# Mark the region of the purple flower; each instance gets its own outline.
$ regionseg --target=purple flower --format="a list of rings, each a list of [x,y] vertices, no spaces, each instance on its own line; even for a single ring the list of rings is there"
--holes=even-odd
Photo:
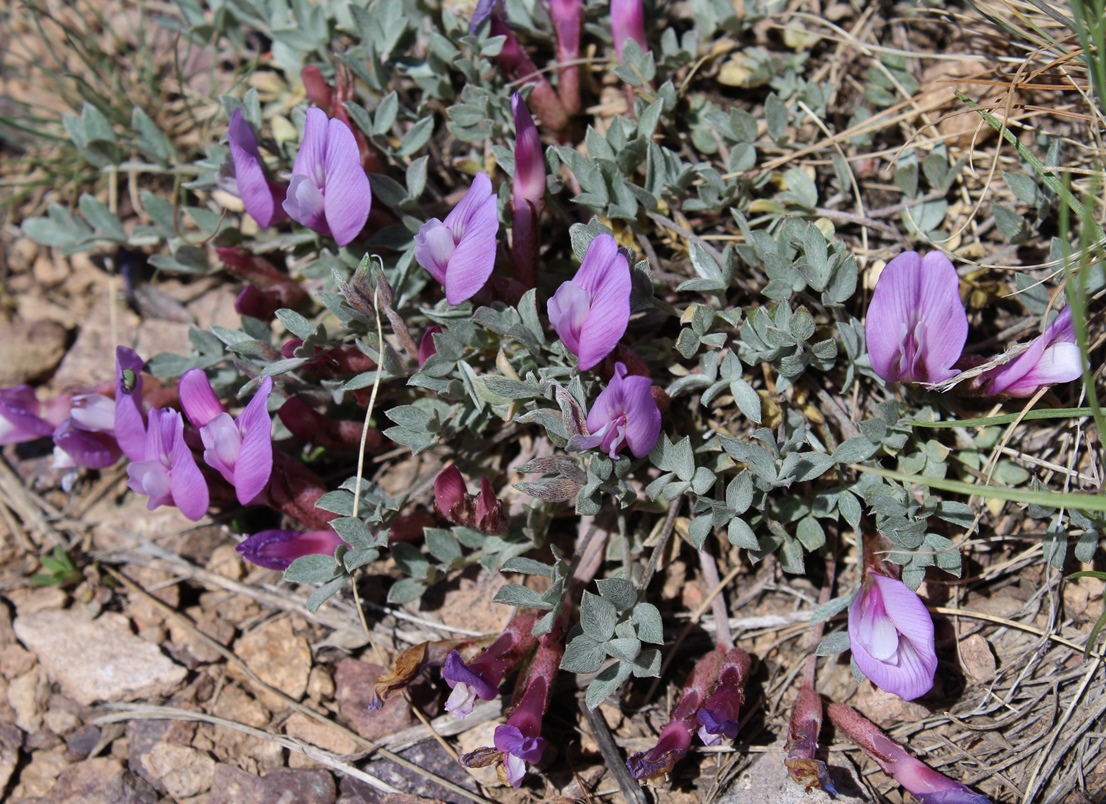
[[[1027,349],[1011,362],[986,374],[983,379],[987,380],[986,394],[1004,394],[1014,397],[1028,397],[1033,395],[1042,387],[1078,379],[1083,373],[1082,355],[1076,342],[1070,307],[1065,307],[1041,336],[1034,340]]]
[[[550,15],[555,34],[559,81],[558,82],[558,94],[566,112],[571,115],[579,112],[581,104],[579,86],[579,65],[575,63],[580,57],[580,42],[584,5],[582,0],[550,0],[549,5]]]
[[[186,517],[194,521],[204,516],[209,504],[208,488],[191,452],[183,439],[183,420],[177,411],[167,409],[155,409],[150,411],[143,458],[128,465],[129,486],[134,492],[149,495],[148,509],[153,510],[162,505],[176,505]]]
[[[540,761],[546,746],[546,740],[540,736],[526,736],[516,727],[509,724],[497,727],[494,733],[494,746],[504,754],[503,761],[506,772],[507,781],[515,788],[519,788],[526,771],[526,763],[535,764]]]
[[[685,683],[679,702],[672,711],[669,721],[661,731],[655,746],[649,750],[635,754],[627,760],[627,766],[635,780],[650,779],[670,772],[677,761],[686,755],[690,747],[693,731],[698,723],[698,713],[716,683],[724,658],[721,652],[714,650],[699,659]]]
[[[861,590],[850,606],[848,624],[851,651],[857,666],[876,686],[905,700],[913,700],[932,689],[937,662],[934,646],[934,626],[923,601],[901,581],[869,572]]]
[[[145,456],[147,438],[146,419],[142,411],[142,370],[144,362],[133,350],[121,346],[116,348],[116,387],[114,413],[114,435],[123,454],[131,461],[143,461]]]
[[[284,572],[298,557],[315,554],[333,555],[338,547],[346,543],[332,530],[316,530],[304,532],[274,529],[259,532],[248,537],[237,545],[236,550],[247,561],[262,567]]]
[[[281,205],[285,201],[287,186],[269,180],[254,133],[239,109],[235,109],[232,113],[228,130],[228,139],[234,168],[238,194],[248,213],[260,226],[265,227],[281,222],[288,217]]]
[[[747,652],[740,648],[733,648],[727,653],[720,669],[716,688],[697,713],[697,720],[699,724],[698,736],[705,745],[712,746],[720,744],[723,738],[734,740],[737,735],[740,709],[744,702],[744,689],[750,670],[751,660]]]
[[[446,710],[452,712],[459,720],[471,714],[476,699],[493,700],[498,693],[498,688],[509,671],[535,647],[536,640],[531,633],[537,618],[534,614],[520,613],[510,621],[504,631],[491,644],[467,665],[462,661],[460,653],[455,649],[450,651],[446,658],[443,670],[443,678],[453,690],[445,705]]]
[[[44,407],[37,397],[34,390],[28,384],[0,389],[0,444],[11,444],[27,442],[50,435],[54,429],[53,425],[42,418]]]
[[[554,678],[558,672],[564,651],[565,628],[563,618],[559,618],[550,632],[541,637],[538,649],[529,667],[523,690],[505,725],[497,727],[494,734],[494,745],[507,780],[516,789],[520,786],[526,771],[526,764],[536,764],[540,760],[547,742],[541,737],[542,719],[548,707]],[[461,756],[461,763],[467,767],[482,767],[491,749],[482,748]]]
[[[425,331],[420,341],[418,349],[418,363],[420,368],[426,363],[429,358],[437,353],[436,347],[432,336],[443,331],[441,326],[433,325]]]
[[[434,218],[424,222],[414,239],[416,261],[444,286],[448,303],[455,305],[469,299],[479,291],[490,277],[495,265],[498,226],[497,200],[487,175],[482,172],[477,174],[464,198],[447,216],[444,222]]]
[[[577,356],[580,371],[589,370],[615,349],[627,327],[630,315],[631,277],[627,258],[619,252],[614,237],[604,233],[594,238],[589,245],[581,266],[574,278],[561,284],[547,306],[550,322],[568,350]]]
[[[659,437],[661,426],[661,412],[651,393],[651,382],[647,377],[627,376],[627,369],[624,363],[616,362],[611,382],[597,397],[587,417],[588,437],[574,436],[570,443],[570,449],[588,449],[598,446],[614,460],[626,445],[635,457],[641,458],[650,452]]]
[[[826,708],[831,721],[839,732],[843,732],[867,754],[879,764],[883,771],[892,777],[923,804],[990,804],[990,799],[986,796],[975,792],[961,783],[948,778],[908,754],[904,748],[888,738],[872,723],[847,705],[832,703]]]
[[[114,435],[115,401],[101,394],[81,394],[72,397],[69,417],[62,422],[53,433],[54,451],[54,467],[61,469],[81,466],[93,469],[103,469],[115,463],[122,454]]]
[[[546,186],[546,169],[540,139],[529,109],[519,94],[515,92],[511,99],[516,132],[514,172],[512,185],[513,239],[513,251],[516,276],[525,287],[535,287],[537,278],[536,271],[539,248],[538,227],[543,206]]]
[[[638,44],[643,52],[649,50],[646,40],[644,28],[644,16],[642,0],[611,0],[610,7],[610,14],[612,33],[615,48],[620,62],[624,61],[623,53],[626,40],[632,40]]]
[[[272,377],[264,377],[257,393],[236,420],[232,419],[218,400],[204,372],[199,369],[191,369],[180,378],[179,387],[182,408],[192,424],[198,429],[205,448],[204,460],[234,486],[238,501],[243,505],[249,504],[268,484],[273,464],[271,433],[271,418],[267,410],[267,401],[272,389]]]
[[[967,337],[968,321],[959,294],[959,282],[955,268],[946,256],[934,251],[922,258],[912,250],[899,255],[888,263],[880,276],[869,307],[865,325],[866,338],[872,367],[876,374],[886,381],[937,383],[950,378],[956,373],[952,368],[961,355]]]
[[[361,164],[357,143],[349,126],[337,119],[329,119],[321,109],[311,108],[307,112],[303,141],[293,167],[292,176],[283,208],[292,219],[324,235],[332,236],[339,246],[345,246],[353,240],[365,225],[371,206],[371,193],[369,181]]]

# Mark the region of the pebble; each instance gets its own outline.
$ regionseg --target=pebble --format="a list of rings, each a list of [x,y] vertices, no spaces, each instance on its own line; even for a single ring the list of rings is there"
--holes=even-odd
[[[128,620],[121,615],[108,613],[95,620],[87,620],[69,611],[56,610],[18,616],[14,623],[15,633],[40,662],[50,679],[58,683],[66,696],[86,706],[99,701],[124,701],[171,694],[184,680],[188,672],[162,654],[156,646],[132,634]]]
[[[216,766],[210,804],[319,804],[333,804],[337,796],[333,778],[329,772],[322,770],[295,770],[281,769],[269,774],[263,778],[239,769],[227,763]]]
[[[306,692],[311,666],[311,650],[306,640],[294,634],[290,620],[285,617],[269,621],[237,640],[233,650],[257,676],[267,683],[294,699],[299,700]],[[263,701],[268,703],[267,697],[263,695]]]
[[[755,760],[715,801],[719,804],[805,804],[858,804],[872,802],[850,767],[830,765],[829,772],[837,788],[837,796],[833,799],[824,790],[814,789],[808,793],[805,787],[792,781],[784,763],[785,753],[781,744],[779,752],[765,753]]]

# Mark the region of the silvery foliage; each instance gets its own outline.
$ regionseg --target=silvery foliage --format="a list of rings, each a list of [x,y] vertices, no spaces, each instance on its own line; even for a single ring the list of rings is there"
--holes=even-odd
[[[854,468],[876,462],[915,477],[944,477],[950,466],[948,447],[907,424],[896,401],[881,402],[827,423],[818,407],[878,382],[868,367],[857,296],[858,265],[821,211],[827,183],[849,195],[849,170],[838,157],[822,185],[804,168],[763,169],[764,150],[790,152],[803,109],[824,113],[828,89],[805,76],[805,57],[750,51],[745,63],[764,95],[762,120],[739,108],[729,112],[676,77],[723,33],[742,33],[784,5],[776,0],[744,3],[745,17],[727,0],[697,0],[684,4],[694,23],[681,37],[669,26],[654,53],[629,45],[617,76],[633,88],[633,113],[613,118],[605,131],[588,128],[583,150],[556,144],[546,150],[550,204],[559,218],[585,209],[595,217],[569,232],[576,262],[607,221],[639,234],[640,255],[675,233],[688,250],[664,269],[686,276],[657,299],[659,261],[652,256],[633,265],[631,340],[671,400],[661,439],[646,459],[566,452],[603,384],[592,374],[582,376],[543,320],[544,306],[531,290],[515,305],[422,305],[429,278],[414,262],[412,237],[442,194],[440,152],[472,174],[491,156],[506,174],[513,172],[511,91],[494,69],[502,39],[468,33],[467,21],[427,0],[220,0],[206,17],[198,0],[179,0],[180,17],[164,21],[198,46],[222,40],[246,52],[257,43],[250,30],[271,43],[273,67],[294,85],[304,64],[345,65],[362,85],[346,112],[387,164],[389,175],[371,175],[375,206],[390,208],[397,222],[372,234],[368,254],[323,249],[310,231],[261,231],[250,246],[256,253],[290,253],[301,275],[325,286],[316,295],[328,313],[312,321],[288,309],[278,315],[288,333],[305,341],[292,357],[283,357],[269,325],[245,317],[239,329],[191,330],[192,355],[156,355],[149,370],[172,378],[195,366],[216,370],[215,384],[249,393],[262,376],[280,376],[282,390],[339,406],[379,384],[378,423],[389,439],[415,453],[444,447],[458,463],[478,467],[481,454],[524,433],[544,435],[556,451],[518,468],[531,478],[515,486],[533,500],[504,535],[491,536],[466,527],[428,529],[423,547],[388,543],[388,527],[407,502],[353,477],[318,501],[350,548],[297,560],[285,577],[319,585],[308,604],[313,609],[349,582],[352,571],[390,555],[403,577],[389,592],[393,604],[414,601],[436,582],[471,565],[547,578],[544,594],[519,584],[506,586],[496,599],[545,611],[536,631],[547,632],[564,607],[574,562],[547,542],[555,512],[571,505],[580,515],[631,515],[607,549],[623,566],[583,594],[564,660],[566,670],[596,675],[586,699],[594,707],[629,678],[658,674],[663,630],[659,610],[645,599],[646,530],[665,507],[685,499],[688,541],[700,549],[714,536],[759,560],[774,553],[787,573],[802,573],[833,532],[874,526],[888,536],[907,583],[916,588],[931,564],[959,576],[960,552],[946,535],[974,526],[969,507]],[[151,222],[127,234],[118,218],[92,196],[24,224],[29,236],[70,252],[102,243],[168,247],[151,261],[162,270],[201,273],[211,270],[204,250],[180,234],[187,229],[228,244],[241,239],[212,205],[184,204],[144,191],[139,197]],[[120,135],[91,105],[65,121],[75,145],[93,166],[120,165],[124,140],[153,162],[177,167],[189,199],[204,198],[217,186],[227,147],[215,143],[192,165],[176,166],[169,141],[137,112],[130,132]],[[938,148],[927,155],[905,150],[895,172],[907,230],[938,238],[958,171]],[[355,344],[379,366],[351,379],[307,380],[300,372],[312,354],[340,342]],[[420,368],[376,334],[377,318],[396,312],[413,334],[438,324],[437,353]],[[227,113],[239,107],[287,171],[299,138],[275,131],[256,89],[223,100]],[[906,66],[885,55],[856,119],[895,102],[894,87],[909,84]],[[508,0],[508,17],[535,43],[552,41],[543,3]],[[728,216],[740,234],[721,248],[684,229],[688,216]],[[1042,217],[1052,199],[1024,178],[1007,175],[1011,188]],[[1075,554],[1085,561],[1098,534],[1093,521],[1070,515],[1082,535]],[[1053,517],[1050,559],[1063,563],[1068,520]],[[603,5],[588,9],[587,36],[609,38]],[[660,330],[674,315],[680,323],[676,338],[634,338],[634,328]],[[575,263],[564,259],[545,266],[557,279],[571,276]],[[500,217],[509,224],[509,182],[502,183]],[[847,595],[818,610],[821,619],[845,608]],[[981,441],[960,452],[962,462],[987,453]],[[303,108],[291,111],[291,123],[302,129]]]

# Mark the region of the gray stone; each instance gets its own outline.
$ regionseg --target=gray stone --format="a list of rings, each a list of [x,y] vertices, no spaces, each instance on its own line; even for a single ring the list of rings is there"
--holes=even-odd
[[[96,620],[88,620],[71,611],[54,610],[18,617],[13,624],[16,635],[38,658],[49,678],[60,685],[64,694],[83,705],[90,705],[99,701],[125,701],[170,694],[184,681],[187,671],[162,654],[156,646],[130,633],[128,620],[120,615],[106,613]]]
[[[833,799],[822,789],[814,789],[808,793],[805,787],[792,781],[784,762],[785,752],[781,744],[779,752],[765,753],[755,760],[716,800],[717,804],[807,804],[870,804],[871,799],[857,778],[851,767],[834,764],[830,765],[829,772],[837,788],[837,796]]]
[[[264,777],[260,777],[227,764],[220,764],[215,769],[210,804],[334,804],[336,797],[335,783],[330,773],[324,770],[278,770]]]
[[[69,804],[154,804],[158,798],[156,792],[142,780],[127,771],[119,760],[112,758],[95,758],[70,766],[60,774],[56,784],[46,797],[45,801]]]

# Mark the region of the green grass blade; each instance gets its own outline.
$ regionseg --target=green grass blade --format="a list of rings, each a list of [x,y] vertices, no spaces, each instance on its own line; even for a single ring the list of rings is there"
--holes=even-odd
[[[1045,492],[1026,489],[986,485],[975,485],[961,481],[912,475],[879,467],[851,464],[852,469],[904,483],[921,485],[943,491],[1006,501],[1038,505],[1051,508],[1067,508],[1087,512],[1106,513],[1106,496],[1099,494],[1060,492]]]
[[[1082,408],[1062,408],[1038,410],[1032,410],[1022,414],[1004,414],[996,416],[959,420],[938,421],[904,420],[903,424],[914,427],[935,429],[963,427],[981,427],[1002,425],[1012,423],[1019,420],[1024,421],[1055,419],[1072,419],[1094,416],[1094,411],[1091,407]]]

